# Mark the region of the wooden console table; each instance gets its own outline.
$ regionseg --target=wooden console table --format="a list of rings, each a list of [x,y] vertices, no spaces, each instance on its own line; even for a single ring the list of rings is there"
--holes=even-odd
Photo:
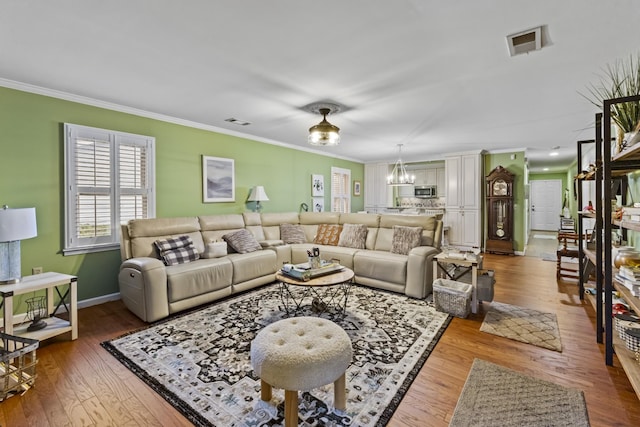
[[[5,334],[27,337],[41,341],[64,333],[71,332],[71,339],[75,340],[78,336],[77,313],[77,277],[53,272],[47,272],[41,274],[26,276],[19,283],[8,285],[0,285],[0,297],[2,297],[0,308],[3,308],[4,330]],[[36,331],[27,331],[29,321],[14,326],[13,312],[14,308],[13,296],[33,292],[39,290],[46,290],[47,312],[48,316],[45,320],[47,324],[46,328]],[[55,316],[59,308],[64,305],[68,313],[68,321]],[[54,289],[60,299],[58,304],[54,307]],[[66,291],[63,295],[62,291]]]

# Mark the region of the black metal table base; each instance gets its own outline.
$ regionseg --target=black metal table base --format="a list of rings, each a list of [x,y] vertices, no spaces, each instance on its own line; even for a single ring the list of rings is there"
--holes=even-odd
[[[339,284],[322,286],[310,286],[302,284],[292,284],[284,282],[280,282],[280,296],[287,315],[289,317],[297,315],[305,305],[305,300],[311,299],[311,310],[315,313],[319,315],[330,311],[334,311],[343,316],[346,314],[346,309],[351,286],[353,282],[350,281]]]

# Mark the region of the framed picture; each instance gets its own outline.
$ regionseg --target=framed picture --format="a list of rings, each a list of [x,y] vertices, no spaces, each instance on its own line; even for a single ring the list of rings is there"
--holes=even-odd
[[[203,202],[235,202],[235,186],[234,163],[233,159],[203,156]]]
[[[312,196],[315,197],[324,196],[324,180],[323,175],[320,175],[312,174]]]
[[[323,212],[324,210],[324,198],[322,197],[314,197],[312,202],[313,204],[313,212]]]
[[[361,182],[359,181],[354,181],[353,184],[353,195],[356,196],[360,196],[361,194]]]

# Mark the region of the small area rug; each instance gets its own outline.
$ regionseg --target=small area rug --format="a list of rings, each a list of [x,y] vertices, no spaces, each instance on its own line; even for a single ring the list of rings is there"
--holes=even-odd
[[[274,388],[274,398],[270,404],[260,401],[260,382],[251,369],[249,349],[251,341],[264,326],[285,317],[278,284],[274,284],[218,302],[196,311],[170,319],[102,344],[111,353],[197,426],[282,426],[284,391]],[[431,302],[354,285],[351,289],[345,317],[330,311],[321,315],[340,325],[350,335],[354,352],[353,361],[347,372],[347,412],[333,410],[333,384],[300,394],[299,416],[301,425],[316,426],[385,426],[412,382],[451,320],[448,314],[436,311]],[[305,308],[298,315],[315,315]]]
[[[590,425],[583,391],[564,387],[554,383],[534,378],[483,360],[475,359],[456,406],[455,411],[449,426],[454,427],[472,426],[481,427],[561,426],[574,427],[586,427]]]
[[[486,315],[480,331],[485,332],[556,351],[561,352],[562,348],[556,315],[552,313],[548,313],[497,302],[492,302],[491,306]]]

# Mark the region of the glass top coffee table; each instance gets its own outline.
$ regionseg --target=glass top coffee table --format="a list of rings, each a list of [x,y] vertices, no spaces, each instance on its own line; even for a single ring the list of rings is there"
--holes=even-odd
[[[280,272],[276,273],[276,278],[280,283],[280,296],[288,316],[295,316],[304,306],[306,300],[311,302],[311,308],[314,313],[321,314],[332,309],[336,310],[340,314],[344,315],[346,311],[347,302],[353,280],[354,272],[350,269],[345,267],[339,271],[305,281],[296,279]]]

